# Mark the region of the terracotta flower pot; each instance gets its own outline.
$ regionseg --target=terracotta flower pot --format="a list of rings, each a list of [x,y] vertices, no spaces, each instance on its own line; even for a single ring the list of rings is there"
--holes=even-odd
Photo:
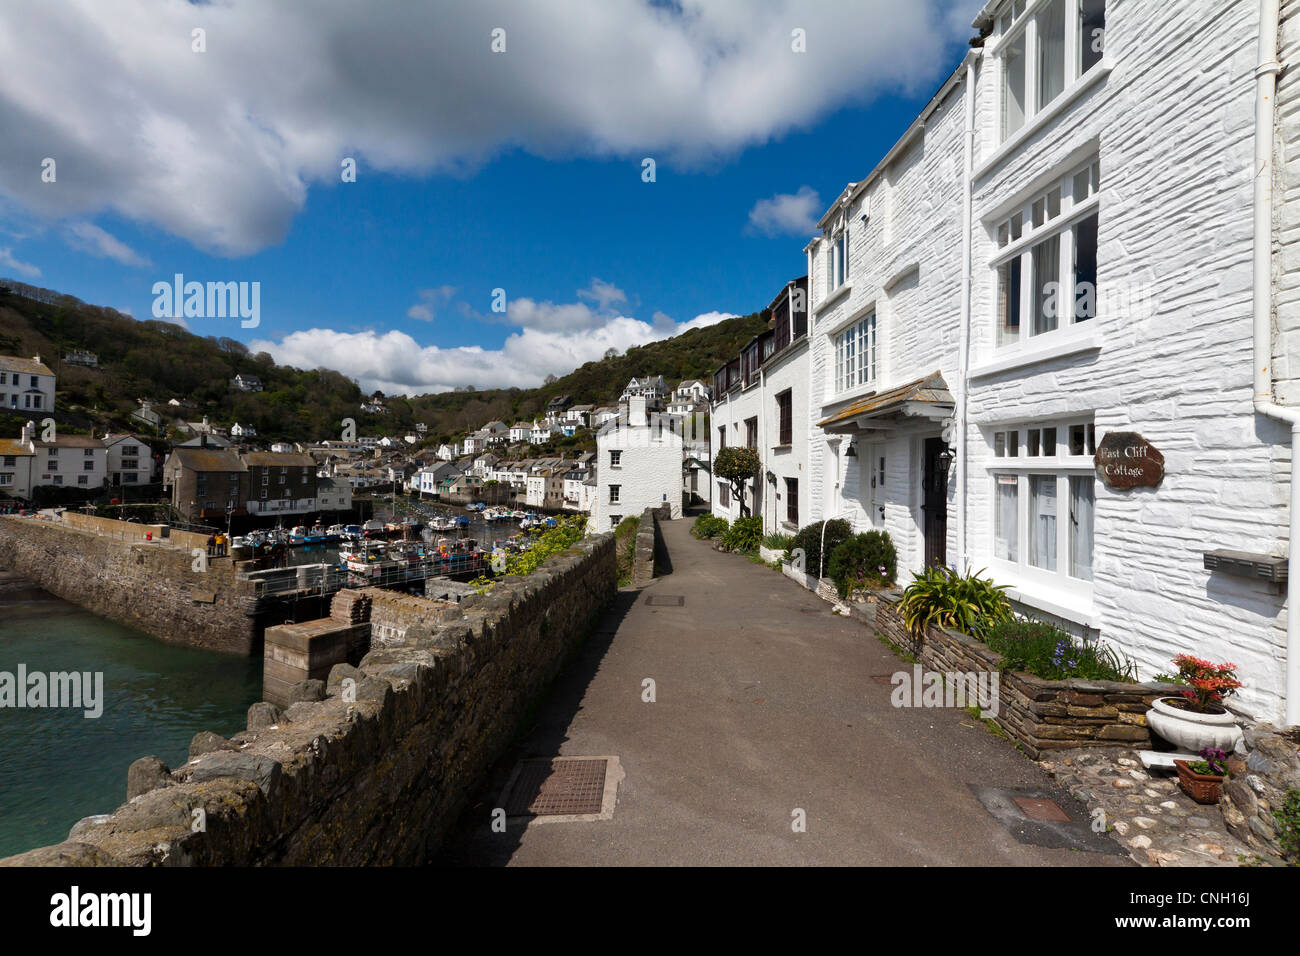
[[[1231,753],[1242,738],[1242,732],[1231,713],[1225,710],[1220,713],[1202,713],[1178,706],[1175,702],[1181,702],[1183,698],[1168,697],[1155,700],[1146,715],[1148,726],[1163,738],[1186,752],[1197,753],[1209,747]]]
[[[1221,800],[1223,782],[1227,777],[1220,775],[1200,774],[1192,770],[1188,761],[1175,759],[1174,763],[1177,771],[1181,788],[1197,803],[1209,805],[1217,804]]]

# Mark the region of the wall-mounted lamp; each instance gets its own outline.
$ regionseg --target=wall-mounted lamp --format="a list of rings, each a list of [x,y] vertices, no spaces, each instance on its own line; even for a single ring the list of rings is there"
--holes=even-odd
[[[951,464],[954,458],[954,456],[951,450],[945,447],[945,448],[938,456],[938,460],[945,471],[947,471]]]
[[[845,454],[846,458],[857,458],[856,445],[856,439],[851,439]]]

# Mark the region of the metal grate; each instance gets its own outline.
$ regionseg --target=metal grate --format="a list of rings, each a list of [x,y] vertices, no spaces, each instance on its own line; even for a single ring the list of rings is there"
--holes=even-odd
[[[583,814],[599,814],[602,810],[607,764],[606,758],[546,758],[521,761],[505,802],[508,817]]]
[[[684,606],[685,600],[684,595],[665,595],[650,595],[646,601],[646,605],[657,606]]]
[[[1046,821],[1071,822],[1070,816],[1054,801],[1049,799],[1022,797],[1012,797],[1013,801],[1027,818],[1034,820]]]
[[[872,675],[870,679],[879,684],[887,686],[892,686],[894,682],[892,674],[886,674],[882,675]]]

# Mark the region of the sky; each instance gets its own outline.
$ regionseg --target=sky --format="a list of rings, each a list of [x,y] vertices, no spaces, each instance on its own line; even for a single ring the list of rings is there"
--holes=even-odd
[[[333,367],[371,389],[410,394],[474,387],[533,386],[600,356],[765,307],[788,280],[806,273],[805,248],[818,220],[847,184],[870,173],[965,53],[980,0],[546,0],[478,0],[474,4],[278,0],[7,0],[0,16],[0,274],[147,319],[166,317],[199,334],[234,338],[297,368]],[[176,316],[172,296],[158,294],[180,274],[184,283],[245,283],[247,319],[204,306]]]

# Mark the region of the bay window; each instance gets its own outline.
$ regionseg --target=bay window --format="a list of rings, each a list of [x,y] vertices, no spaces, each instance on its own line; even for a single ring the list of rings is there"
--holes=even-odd
[[[1049,335],[1096,316],[1099,207],[1099,164],[1094,160],[1064,176],[1029,199],[992,228],[999,249],[991,261],[996,283],[996,323],[995,346],[999,348],[1022,345],[1038,336]],[[1022,336],[1022,323],[1027,334]]]
[[[1017,0],[1007,4],[998,20],[998,37],[991,46],[1000,64],[1001,138],[1004,142],[1023,128],[1028,120],[1050,105],[1074,83],[1101,62],[1105,24],[1105,0]]]

